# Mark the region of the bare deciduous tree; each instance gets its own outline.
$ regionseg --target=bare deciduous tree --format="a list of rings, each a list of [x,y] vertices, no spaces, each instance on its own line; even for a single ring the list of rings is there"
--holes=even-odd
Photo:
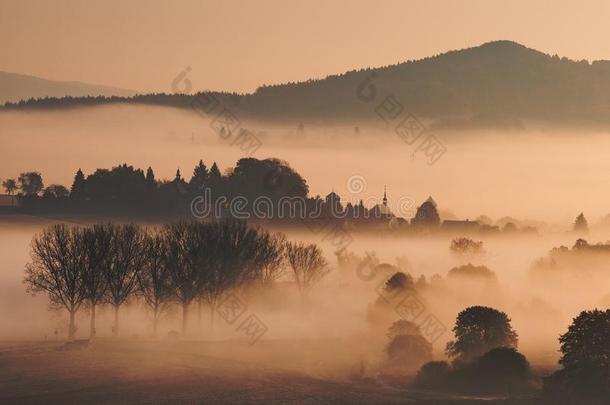
[[[135,290],[138,285],[138,275],[144,265],[145,259],[145,234],[140,227],[134,224],[120,225],[115,225],[109,224],[100,226],[110,228],[106,231],[111,233],[109,264],[105,269],[105,274],[107,285],[106,299],[114,308],[115,312],[114,320],[113,335],[117,336],[119,329],[119,307],[128,300]]]
[[[211,312],[211,323],[214,324],[214,315],[221,297],[230,289],[236,289],[253,279],[254,265],[258,254],[259,242],[259,232],[247,226],[244,221],[231,220],[222,222],[205,224],[211,229],[207,234],[212,238],[207,243],[213,247],[209,250],[212,256],[211,264],[202,275],[205,281],[203,293]]]
[[[181,222],[167,225],[163,228],[163,237],[165,241],[167,252],[166,261],[170,278],[175,296],[182,306],[182,332],[185,336],[187,332],[188,312],[190,303],[203,294],[205,284],[208,280],[207,274],[209,274],[213,265],[213,254],[214,244],[209,242],[214,240],[211,227],[205,224],[196,222]]]
[[[285,267],[286,237],[282,234],[271,234],[266,231],[259,231],[258,246],[257,244],[256,255],[253,261],[254,275],[261,286],[266,287],[273,283],[285,273]]]
[[[166,257],[166,248],[165,239],[158,233],[153,235],[147,235],[145,242],[146,243],[145,252],[146,261],[138,275],[138,293],[143,297],[146,304],[150,307],[153,312],[153,335],[156,336],[158,320],[173,293]]]
[[[105,274],[105,269],[109,267],[110,252],[113,233],[111,227],[103,225],[95,225],[91,228],[86,228],[81,230],[79,237],[79,242],[81,251],[84,255],[84,265],[82,271],[83,284],[85,291],[86,300],[90,310],[90,338],[94,337],[96,333],[95,318],[96,320],[96,306],[103,301],[107,288],[107,280]]]
[[[69,338],[73,339],[76,333],[75,318],[76,313],[85,299],[85,291],[82,281],[83,258],[78,241],[78,230],[74,228],[69,228],[64,225],[55,225],[44,230],[33,239],[31,246],[31,255],[32,261],[26,265],[24,282],[27,286],[29,292],[47,292],[52,305],[65,308],[70,313]]]
[[[286,249],[286,255],[292,269],[296,282],[303,299],[309,291],[327,272],[327,263],[322,254],[322,251],[314,244],[295,243],[289,242]]]

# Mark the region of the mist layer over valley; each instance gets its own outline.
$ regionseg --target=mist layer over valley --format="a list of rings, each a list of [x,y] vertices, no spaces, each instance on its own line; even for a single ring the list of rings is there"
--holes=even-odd
[[[375,381],[398,376],[412,382],[422,362],[416,360],[396,372],[388,356],[388,328],[405,317],[395,302],[384,304],[383,286],[394,271],[406,274],[413,282],[424,311],[412,320],[428,334],[433,356],[427,360],[447,360],[445,348],[454,338],[452,329],[457,315],[467,307],[489,306],[509,315],[513,329],[518,333],[518,351],[527,356],[540,388],[540,378],[557,369],[559,337],[581,311],[610,305],[610,274],[605,271],[606,256],[589,257],[585,253],[555,269],[551,251],[561,245],[571,248],[580,236],[592,244],[608,240],[607,213],[605,192],[610,165],[604,154],[610,143],[603,133],[563,130],[435,132],[447,150],[433,165],[416,146],[407,144],[380,120],[361,126],[296,123],[294,126],[241,122],[261,141],[254,158],[281,158],[306,179],[310,196],[325,196],[333,190],[341,196],[342,204],[362,201],[369,207],[382,203],[384,190],[388,198],[388,207],[397,216],[410,220],[418,208],[431,195],[438,205],[441,219],[475,219],[485,214],[487,220],[504,227],[508,221],[518,223],[519,228],[534,227],[536,231],[492,234],[451,233],[401,235],[389,233],[354,233],[349,244],[338,248],[325,232],[316,232],[306,227],[270,227],[271,231],[281,231],[291,240],[315,243],[321,248],[329,270],[304,300],[293,283],[289,267],[271,289],[246,289],[238,294],[247,309],[244,316],[253,315],[264,324],[264,332],[253,346],[239,321],[231,324],[217,315],[212,324],[211,309],[204,304],[191,302],[188,316],[189,333],[173,344],[181,326],[182,313],[178,305],[170,305],[159,319],[157,340],[153,340],[152,315],[140,298],[132,298],[120,307],[120,344],[112,341],[115,320],[111,305],[97,305],[97,336],[85,361],[95,376],[109,365],[101,357],[106,352],[114,362],[147,360],[146,369],[125,372],[138,378],[155,378],[168,364],[185,364],[184,356],[200,356],[193,360],[198,367],[221,358],[220,378],[261,378],[260,373],[281,373],[282,378],[321,378],[321,381]],[[153,167],[157,179],[173,179],[177,169],[188,179],[194,166],[201,159],[209,166],[214,162],[227,174],[244,154],[243,146],[219,136],[210,119],[193,111],[149,106],[108,105],[59,111],[0,112],[0,143],[4,156],[0,170],[3,173],[41,172],[45,185],[62,184],[69,188],[78,169],[87,174],[124,163],[143,169]],[[4,214],[0,220],[0,336],[9,354],[25,342],[44,342],[51,350],[47,361],[52,362],[53,347],[70,333],[66,312],[50,307],[45,294],[29,295],[23,282],[26,263],[31,262],[31,239],[51,225],[86,226],[106,219],[71,215]],[[467,236],[483,243],[479,253],[456,254],[450,247],[456,237]],[[89,310],[85,305],[76,315],[76,339],[87,339]],[[574,218],[581,212],[586,214],[591,230],[585,235],[572,231]],[[472,275],[454,276],[462,270],[482,266],[492,272],[489,278]],[[163,221],[139,221],[142,226],[154,233],[163,226]],[[13,357],[20,367],[27,367],[29,357]],[[377,387],[366,395],[380,395]],[[254,369],[257,377],[246,377]]]
[[[39,2],[0,0],[0,82],[0,404],[385,404],[456,405],[610,405],[610,43],[610,3],[597,0],[552,3],[473,1],[244,1],[226,0]]]
[[[608,186],[610,164],[604,157],[610,143],[603,133],[593,133],[588,130],[540,130],[509,132],[435,132],[447,151],[431,166],[416,144],[408,145],[378,117],[365,128],[345,125],[330,127],[304,123],[302,133],[298,129],[299,123],[282,127],[242,121],[241,126],[255,133],[262,144],[252,156],[262,159],[271,157],[285,160],[307,180],[311,195],[326,195],[333,189],[346,201],[357,202],[361,199],[379,204],[385,184],[391,204],[411,198],[413,210],[431,194],[443,210],[450,210],[456,217],[473,219],[484,214],[496,219],[505,216],[549,222],[567,227],[581,210],[594,222],[608,213],[604,190]],[[245,154],[240,145],[220,137],[211,126],[213,117],[203,117],[193,111],[158,107],[112,105],[101,107],[54,111],[4,112],[0,114],[0,145],[4,154],[1,164],[2,172],[16,176],[23,171],[41,171],[45,184],[59,183],[69,187],[78,168],[88,175],[98,168],[108,168],[124,163],[141,168],[152,166],[158,179],[172,179],[178,167],[187,178],[195,163],[202,159],[206,162],[216,161],[223,173]],[[347,186],[348,180],[355,175],[365,178],[366,186],[359,194],[351,193]]]
[[[531,277],[531,265],[554,247],[574,244],[576,236],[568,231],[577,212],[585,211],[593,224],[608,211],[604,191],[610,164],[601,157],[610,144],[601,134],[579,132],[459,133],[439,133],[448,151],[436,164],[430,165],[395,134],[379,125],[359,128],[358,134],[349,126],[323,127],[308,124],[300,133],[294,128],[254,124],[247,126],[259,135],[262,144],[255,156],[282,158],[307,179],[311,195],[334,191],[355,204],[359,199],[379,203],[386,185],[390,202],[403,199],[396,213],[410,219],[418,205],[431,194],[439,204],[442,217],[475,218],[483,213],[495,219],[506,216],[549,223],[538,234],[483,238],[485,253],[472,259],[456,258],[449,250],[451,236],[403,238],[358,235],[347,249],[361,257],[367,252],[375,252],[380,263],[402,264],[401,269],[416,278],[438,275],[445,279],[450,268],[469,263],[488,266],[497,276],[497,285],[491,288],[448,281],[448,289],[425,292],[430,310],[447,329],[434,344],[434,355],[441,359],[446,342],[452,338],[450,329],[457,312],[471,305],[488,305],[507,311],[520,338],[520,348],[536,366],[552,367],[557,362],[557,337],[582,309],[607,305],[610,276],[603,276],[594,283],[584,280],[541,284]],[[3,173],[17,173],[28,170],[41,171],[46,184],[59,183],[69,186],[76,168],[89,173],[100,167],[109,167],[125,162],[141,168],[154,167],[158,178],[172,178],[178,167],[187,175],[197,160],[216,161],[222,170],[230,168],[244,152],[217,135],[206,120],[192,112],[158,107],[106,106],[49,112],[5,112],[0,115],[0,139],[4,156],[1,169]],[[359,279],[353,269],[340,269],[332,246],[320,235],[297,229],[283,229],[291,239],[318,242],[333,270],[324,280],[304,313],[294,293],[253,300],[251,305],[270,328],[264,339],[323,341],[330,338],[354,343],[356,351],[334,365],[345,372],[360,361],[379,362],[383,355],[383,331],[375,332],[367,321],[367,307],[377,299],[376,282]],[[50,318],[43,296],[28,297],[21,282],[32,236],[54,220],[23,216],[3,220],[0,229],[3,262],[1,276],[3,311],[0,330],[4,339],[53,339],[53,331],[63,322],[60,312]],[[150,328],[145,309],[133,303],[125,308],[122,323],[125,336],[150,334]],[[196,331],[212,339],[236,339],[230,327],[221,325],[209,332],[205,322]],[[359,194],[349,189],[347,182],[355,174],[364,177],[365,185]],[[593,242],[608,240],[605,227],[599,226],[586,238]],[[110,328],[111,312],[100,312],[100,335]],[[358,336],[375,336],[378,344],[364,348],[357,344]],[[279,309],[269,309],[269,301],[285,299],[292,303]],[[179,327],[171,315],[163,323],[165,332]],[[315,356],[333,364],[333,357],[322,351]]]

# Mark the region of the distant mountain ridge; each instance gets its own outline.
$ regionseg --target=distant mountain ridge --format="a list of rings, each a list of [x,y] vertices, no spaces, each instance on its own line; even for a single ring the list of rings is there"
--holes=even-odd
[[[0,105],[9,102],[17,102],[34,98],[54,97],[59,98],[67,96],[77,97],[94,96],[119,96],[124,97],[136,95],[136,92],[132,90],[122,89],[109,86],[98,85],[74,81],[57,81],[45,79],[33,76],[0,71]]]
[[[595,125],[610,126],[610,61],[575,61],[546,54],[511,41],[488,42],[476,47],[452,51],[422,59],[379,68],[369,68],[329,76],[324,79],[260,87],[252,94],[206,93],[213,96],[239,116],[275,122],[334,123],[358,123],[378,121],[378,106],[391,95],[399,102],[402,111],[430,121],[430,125],[439,128],[520,128],[527,122],[542,122],[554,124]],[[189,108],[195,96],[175,94],[150,94],[131,98],[53,100],[24,103],[8,108],[45,108],[87,105],[115,102],[139,103]],[[370,100],[360,94],[373,86],[375,93],[374,99]]]

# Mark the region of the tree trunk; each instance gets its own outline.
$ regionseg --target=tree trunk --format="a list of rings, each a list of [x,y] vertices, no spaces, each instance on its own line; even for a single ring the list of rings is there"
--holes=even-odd
[[[201,330],[201,326],[202,310],[202,301],[200,297],[198,300],[198,327],[199,331]]]
[[[210,308],[210,324],[212,332],[214,330],[215,312],[215,302],[213,301],[212,300],[209,304]]]
[[[68,334],[69,340],[73,340],[75,336],[76,331],[75,320],[75,316],[76,310],[71,310],[70,313],[70,318],[69,329]]]
[[[116,337],[118,336],[119,328],[119,305],[115,305],[114,323],[113,332],[113,336]]]
[[[158,314],[158,308],[156,307],[154,308],[153,319],[153,337],[156,338],[157,336],[157,332]]]
[[[182,333],[183,337],[186,336],[187,330],[187,326],[188,308],[188,304],[187,302],[183,302],[183,308],[182,329]]]
[[[94,338],[96,334],[95,322],[96,312],[96,307],[95,303],[91,303],[90,326],[90,339]]]

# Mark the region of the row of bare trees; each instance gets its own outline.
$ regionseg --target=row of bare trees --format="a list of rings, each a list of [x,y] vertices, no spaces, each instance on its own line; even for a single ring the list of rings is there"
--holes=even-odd
[[[283,235],[249,227],[241,221],[204,222],[192,221],[168,224],[158,229],[146,229],[134,224],[97,224],[90,227],[70,227],[60,224],[49,227],[33,238],[31,249],[31,260],[26,266],[25,283],[30,293],[45,292],[49,297],[53,306],[66,309],[70,315],[69,338],[75,335],[75,315],[82,306],[88,307],[90,312],[90,337],[95,336],[95,314],[97,305],[110,304],[114,309],[113,335],[119,335],[119,308],[129,300],[138,297],[151,309],[153,316],[153,333],[156,334],[159,316],[170,303],[179,303],[182,308],[182,332],[186,335],[189,306],[195,301],[208,304],[212,318],[223,295],[230,291],[255,285],[266,288],[285,274],[287,268],[291,268],[295,283],[303,295],[325,275],[328,266],[317,245],[288,242]]]

